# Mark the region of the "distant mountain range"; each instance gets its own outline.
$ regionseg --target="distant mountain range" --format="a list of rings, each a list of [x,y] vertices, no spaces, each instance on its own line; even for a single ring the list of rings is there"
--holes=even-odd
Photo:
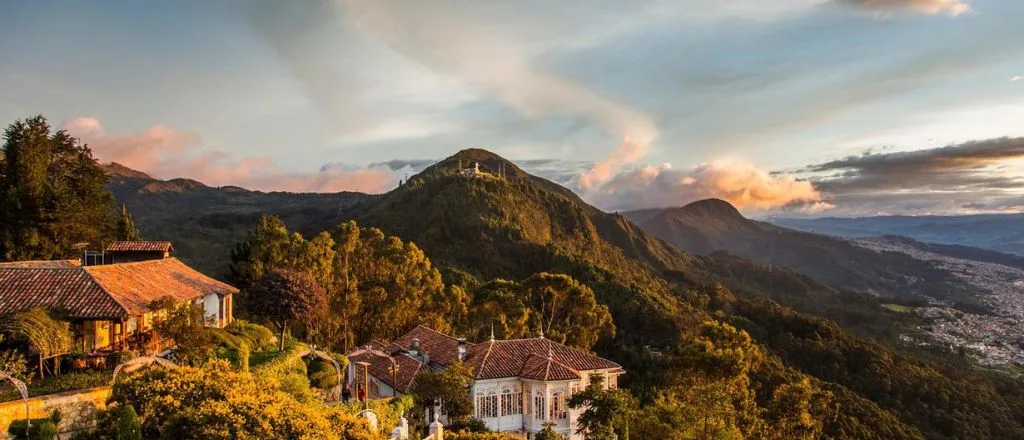
[[[1006,214],[1002,215],[932,216],[889,216],[850,218],[841,218],[831,217],[811,219],[787,218],[770,218],[771,223],[788,228],[839,236],[854,237],[868,237],[890,235],[901,236],[924,242],[974,247],[1024,256],[1024,214]]]
[[[471,287],[494,278],[518,279],[539,272],[566,273],[586,284],[612,313],[618,333],[596,347],[599,353],[623,364],[636,382],[655,380],[663,372],[637,349],[647,345],[671,351],[704,320],[722,320],[746,331],[769,353],[752,386],[766,393],[795,375],[813,375],[813,383],[834,393],[839,415],[825,422],[827,437],[867,439],[932,438],[1024,438],[1024,387],[1003,375],[972,370],[962,358],[914,351],[919,359],[875,341],[898,345],[897,335],[915,323],[905,314],[888,309],[874,296],[835,289],[777,264],[737,257],[744,248],[787,254],[805,271],[820,270],[818,275],[885,293],[898,293],[900,264],[915,278],[940,276],[929,269],[893,258],[889,271],[867,261],[868,254],[832,238],[796,232],[748,220],[722,201],[708,201],[677,211],[612,214],[592,207],[566,188],[527,173],[494,153],[473,149],[460,152],[433,165],[384,195],[263,193],[231,187],[217,188],[182,179],[162,181],[122,167],[109,167],[111,189],[118,201],[126,204],[145,238],[173,240],[179,257],[214,275],[226,276],[231,251],[262,214],[278,214],[291,229],[307,234],[333,229],[341,221],[352,219],[416,243],[441,271],[446,283]],[[643,230],[661,224],[674,245]],[[837,266],[858,262],[849,269],[828,272],[815,258]],[[737,252],[698,255],[726,244]],[[483,174],[462,173],[464,167],[478,162]],[[684,252],[688,245],[702,252]],[[922,361],[936,355],[937,363]]]
[[[748,219],[729,203],[718,199],[707,199],[678,208],[656,209],[627,212],[623,214],[646,231],[690,253],[705,254],[722,251],[763,263],[792,269],[821,281],[844,289],[892,297],[915,298],[925,297],[975,306],[973,294],[950,273],[937,269],[931,264],[895,252],[881,253],[870,250],[840,238],[788,229]]]

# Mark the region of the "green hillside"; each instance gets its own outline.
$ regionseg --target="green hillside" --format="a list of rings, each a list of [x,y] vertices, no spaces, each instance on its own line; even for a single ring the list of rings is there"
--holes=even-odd
[[[596,350],[623,364],[630,372],[628,385],[641,395],[664,380],[667,367],[644,355],[644,345],[671,354],[704,320],[717,319],[746,330],[771,356],[752,375],[758,400],[767,400],[778,385],[807,373],[812,376],[816,386],[834,393],[838,416],[825,422],[825,433],[832,438],[1024,438],[1024,388],[1018,380],[968,370],[953,362],[934,364],[913,359],[879,343],[852,336],[843,328],[855,328],[858,335],[883,335],[904,318],[861,295],[848,296],[791,271],[774,269],[729,255],[692,256],[644,232],[623,217],[594,209],[563,187],[528,174],[497,156],[482,150],[467,150],[447,158],[384,196],[253,194],[233,190],[196,188],[152,194],[135,191],[127,201],[145,235],[176,240],[195,231],[208,231],[193,249],[179,246],[179,256],[195,259],[195,252],[229,261],[227,253],[238,230],[244,232],[258,211],[277,213],[293,228],[306,233],[334,228],[341,219],[353,219],[416,243],[443,272],[446,283],[468,286],[495,278],[520,279],[540,271],[569,274],[588,285],[611,311],[618,331],[615,338],[601,341]],[[771,300],[794,306],[799,310],[848,317],[841,327],[823,318],[794,311]],[[477,162],[486,174],[466,176],[459,172]],[[245,220],[225,225],[196,220],[192,217]],[[855,313],[876,310],[860,327]]]

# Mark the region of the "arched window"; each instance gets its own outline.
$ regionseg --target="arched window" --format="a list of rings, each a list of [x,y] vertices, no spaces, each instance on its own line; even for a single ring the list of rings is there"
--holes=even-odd
[[[504,386],[501,393],[501,416],[514,415],[518,415],[522,414],[522,396],[518,387]]]

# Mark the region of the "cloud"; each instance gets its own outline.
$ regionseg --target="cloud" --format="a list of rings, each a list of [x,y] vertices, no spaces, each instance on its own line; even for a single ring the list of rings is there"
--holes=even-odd
[[[178,131],[160,124],[140,133],[110,134],[95,118],[76,118],[62,124],[60,128],[79,138],[91,148],[95,157],[102,163],[116,162],[131,168],[144,171],[155,177],[163,179],[188,177],[213,186],[234,185],[257,190],[303,192],[328,192],[351,191],[378,193],[392,187],[397,180],[397,174],[386,166],[358,167],[330,163],[314,173],[297,173],[280,169],[268,157],[252,157],[234,158],[225,152],[204,147],[200,135],[190,132]]]
[[[887,14],[903,12],[910,12],[933,15],[940,14],[946,14],[950,16],[958,16],[971,11],[971,7],[967,1],[961,0],[832,0],[835,4],[862,9],[883,14]]]
[[[882,153],[867,153],[809,166],[803,171],[818,174],[814,179],[820,188],[831,193],[856,191],[921,189],[939,191],[962,191],[992,189],[1014,189],[1024,186],[1024,178],[1003,172],[999,166],[1010,160],[1024,158],[1024,138],[1000,138],[988,140],[977,141],[931,149]]]
[[[1013,82],[1017,82],[1023,80],[1024,80],[1024,76],[1019,75],[1015,75],[1011,77],[1010,77],[1009,81]]]
[[[603,184],[583,194],[586,199],[600,207],[617,210],[624,210],[657,207],[681,206],[694,201],[713,197],[728,201],[741,209],[757,211],[785,208],[822,212],[832,206],[822,201],[822,196],[810,181],[798,179],[791,175],[772,175],[747,162],[717,161],[687,169],[675,169],[669,164],[641,167],[616,175]]]
[[[365,34],[383,43],[397,52],[437,73],[455,78],[497,99],[532,120],[549,117],[566,116],[582,118],[602,128],[606,135],[627,139],[606,160],[597,165],[587,178],[587,183],[596,184],[611,177],[613,169],[642,157],[658,130],[651,115],[586,87],[582,83],[545,71],[537,66],[527,46],[471,18],[472,6],[458,14],[443,8],[435,8],[418,1],[387,2],[363,0],[338,0],[349,19]]]

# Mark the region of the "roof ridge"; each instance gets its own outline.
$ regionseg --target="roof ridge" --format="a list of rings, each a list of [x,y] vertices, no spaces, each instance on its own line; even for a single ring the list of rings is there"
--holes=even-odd
[[[489,340],[488,343],[488,348],[483,357],[481,361],[480,365],[476,374],[477,377],[479,377],[484,369],[489,356],[494,345],[495,340]]]
[[[455,337],[446,334],[423,324],[419,324],[418,323],[417,328],[421,327],[441,336],[445,337],[452,340],[458,341],[459,339]]]
[[[153,264],[159,262],[168,262],[172,260],[180,262],[176,257],[171,256],[165,258],[153,259],[137,261],[133,261],[109,264],[105,264],[86,266],[80,266],[83,268],[87,268],[91,269],[96,268],[101,268],[119,266],[117,267],[130,266],[149,264]]]
[[[421,362],[418,362],[418,365],[416,369],[411,376],[411,377],[408,383],[406,384],[404,393],[408,393],[409,390],[412,385],[412,384],[416,379],[420,371],[423,367],[425,364]],[[395,385],[398,386],[397,382]]]
[[[100,281],[96,279],[90,271],[85,270],[87,266],[81,266],[80,268],[87,276],[90,281],[98,287],[101,291],[105,293],[107,297],[120,307],[126,315],[131,316],[131,313],[128,309],[126,305],[116,298],[117,297],[105,287]],[[96,267],[95,265],[90,267]]]

